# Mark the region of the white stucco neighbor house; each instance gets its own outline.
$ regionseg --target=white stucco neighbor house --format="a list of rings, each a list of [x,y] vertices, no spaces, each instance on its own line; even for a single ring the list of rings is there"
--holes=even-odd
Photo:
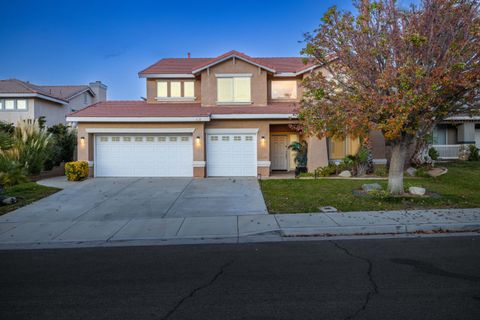
[[[41,117],[45,118],[47,127],[61,123],[66,123],[66,115],[73,112],[78,111],[97,102],[106,101],[107,86],[100,81],[96,81],[86,85],[36,85],[29,82],[16,79],[8,79],[4,80],[0,80],[0,121],[4,121],[10,123],[15,123],[19,120],[24,119],[37,119]]]

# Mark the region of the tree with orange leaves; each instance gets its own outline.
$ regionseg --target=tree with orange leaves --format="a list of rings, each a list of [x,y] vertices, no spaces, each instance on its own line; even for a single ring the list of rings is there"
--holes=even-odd
[[[412,143],[424,141],[438,122],[454,114],[467,114],[478,110],[480,75],[480,24],[478,0],[422,0],[419,6],[412,6],[405,10],[399,8],[394,0],[380,0],[373,2],[366,0],[354,3],[359,14],[339,11],[336,7],[330,8],[324,15],[318,28],[304,37],[306,45],[301,53],[325,68],[320,72],[314,72],[304,80],[305,92],[299,112],[299,117],[304,131],[323,137],[343,138],[348,135],[366,138],[370,130],[380,130],[391,149],[388,185],[388,191],[393,194],[403,194],[403,174],[408,148]]]

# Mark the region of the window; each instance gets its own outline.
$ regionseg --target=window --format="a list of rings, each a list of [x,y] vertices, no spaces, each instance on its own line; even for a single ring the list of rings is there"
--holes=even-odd
[[[0,111],[3,107],[3,103],[1,99],[0,102]]]
[[[112,141],[115,142],[119,142],[120,141],[120,137],[112,137]]]
[[[15,100],[5,100],[5,110],[14,110]]]
[[[297,83],[294,79],[293,81],[272,81],[271,86],[272,86],[272,90],[271,95],[272,95],[272,99],[296,99],[297,97]]]
[[[169,141],[174,142],[178,141],[177,140],[177,137],[171,137],[170,136]]]
[[[158,81],[157,84],[157,97],[168,97],[167,86],[168,83],[165,81]]]
[[[185,142],[189,141],[189,137],[181,137],[181,141]]]
[[[229,141],[229,136],[222,136],[222,141]]]
[[[162,136],[158,137],[158,140],[161,142],[165,142],[166,141],[166,137],[165,136]]]
[[[126,142],[130,142],[131,140],[131,138],[129,137],[123,137],[123,141]]]
[[[146,141],[149,142],[153,142],[154,141],[154,137],[146,137]]]
[[[21,99],[23,100],[17,100],[17,109],[20,110],[26,110],[27,108],[27,100]]]
[[[234,103],[246,103],[251,102],[251,78],[248,76],[241,77],[217,77],[217,101],[223,103],[233,102]]]
[[[102,136],[101,138],[100,136],[100,141],[103,142],[107,142],[108,141],[108,137],[106,137]]]
[[[171,82],[170,85],[170,96],[173,97],[181,97],[181,82]]]
[[[143,141],[143,137],[135,137],[135,141],[138,142],[142,142]]]
[[[253,141],[253,136],[246,136],[245,139],[247,141]]]
[[[433,143],[439,145],[446,145],[447,143],[447,127],[444,125],[438,125],[434,128],[433,133]]]
[[[241,141],[241,136],[234,136],[234,141]]]
[[[218,136],[211,136],[210,139],[212,141],[218,141]]]
[[[338,139],[334,138],[330,139],[329,146],[330,144],[330,158],[337,160],[342,159],[348,155],[355,155],[358,151],[360,147],[360,142],[358,138],[352,138],[348,137],[346,140]]]
[[[188,81],[184,82],[184,97],[188,97],[193,98],[194,96],[194,82],[192,81]]]

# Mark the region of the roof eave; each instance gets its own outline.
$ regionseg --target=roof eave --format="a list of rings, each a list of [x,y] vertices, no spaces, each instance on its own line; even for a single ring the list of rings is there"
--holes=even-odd
[[[212,62],[206,65],[192,71],[192,74],[195,74],[199,72],[209,68],[215,65],[225,61],[229,59],[234,58],[239,59],[246,62],[261,68],[273,73],[277,72],[273,69],[250,60],[235,54],[233,54]]]

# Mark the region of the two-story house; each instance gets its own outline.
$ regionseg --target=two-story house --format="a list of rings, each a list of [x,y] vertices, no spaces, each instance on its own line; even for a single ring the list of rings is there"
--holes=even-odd
[[[16,124],[20,120],[44,118],[47,126],[66,123],[66,116],[71,113],[82,109],[94,103],[106,100],[106,96],[107,86],[99,81],[93,82],[88,85],[67,85],[53,86],[37,85],[27,82],[15,79],[8,79],[6,80],[0,80],[0,121]]]
[[[287,146],[292,142],[305,140],[308,144],[308,169],[312,170],[327,165],[329,160],[342,158],[347,154],[355,153],[359,142],[353,138],[343,141],[320,139],[302,134],[294,130],[291,125],[297,123],[296,109],[302,96],[302,79],[322,67],[309,63],[305,64],[301,57],[263,58],[254,58],[236,51],[231,51],[215,58],[180,58],[162,59],[140,72],[139,76],[146,79],[146,101],[114,101],[100,102],[70,115],[66,120],[78,123],[78,160],[89,160],[93,168],[91,173],[100,177],[145,176],[149,177],[264,176],[268,176],[274,171],[288,171],[295,168],[294,155]],[[372,138],[375,148],[375,157],[383,161],[385,152],[383,138],[380,133],[373,133]]]

